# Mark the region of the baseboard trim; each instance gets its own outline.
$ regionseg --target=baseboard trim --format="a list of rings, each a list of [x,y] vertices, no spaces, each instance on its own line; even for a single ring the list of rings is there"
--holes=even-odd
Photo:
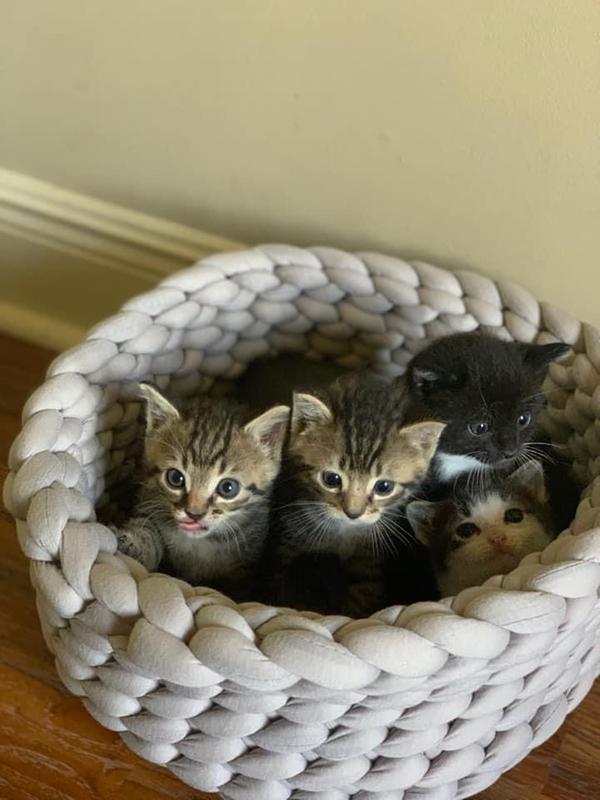
[[[45,249],[69,255],[85,263],[87,271],[96,267],[102,270],[99,280],[110,280],[115,273],[131,275],[140,292],[167,275],[213,253],[242,248],[242,244],[169,221],[73,192],[23,174],[0,168],[0,233],[23,240],[37,249],[43,265]],[[32,296],[31,308],[27,306],[27,292],[15,301],[5,295],[0,301],[0,330],[6,333],[53,350],[63,350],[81,340],[86,332],[80,324],[71,323],[63,301],[60,315],[48,307],[46,314],[38,311],[44,299]],[[73,313],[72,319],[81,319],[81,315]],[[81,297],[72,301],[80,303]]]
[[[14,337],[43,347],[53,351],[60,352],[78,343],[84,338],[85,332],[83,327],[67,323],[56,318],[39,312],[0,301],[0,331]]]
[[[149,278],[160,278],[209,254],[239,248],[239,243],[113,204],[98,200],[10,170],[0,169],[0,231],[82,258],[89,262]]]

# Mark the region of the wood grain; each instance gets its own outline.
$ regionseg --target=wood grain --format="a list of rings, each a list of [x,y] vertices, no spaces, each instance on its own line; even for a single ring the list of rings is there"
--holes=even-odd
[[[29,583],[27,561],[20,552],[10,517],[2,510],[0,518],[0,796],[4,800],[112,800],[116,797],[132,800],[170,799],[175,800],[201,800],[210,796],[186,787],[166,770],[142,761],[127,749],[116,734],[105,730],[89,716],[78,699],[69,695],[56,676],[52,659],[41,637],[32,590]],[[600,800],[600,687],[599,683],[553,738],[477,798],[483,800]],[[53,354],[0,335],[0,470],[5,474],[9,445],[20,428],[20,408],[28,395],[43,379],[43,373]]]

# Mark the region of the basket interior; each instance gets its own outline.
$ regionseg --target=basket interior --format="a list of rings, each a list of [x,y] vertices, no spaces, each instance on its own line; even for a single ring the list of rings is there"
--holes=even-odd
[[[78,398],[47,395],[43,386],[24,408],[25,429],[11,452],[12,477],[6,491],[32,571],[43,628],[64,682],[103,724],[121,732],[135,752],[169,767],[194,787],[221,792],[232,800],[277,798],[399,797],[397,769],[411,763],[406,785],[418,787],[405,797],[466,797],[481,790],[548,736],[587,692],[596,673],[597,542],[591,529],[600,517],[600,335],[592,328],[540,303],[519,287],[376,254],[353,255],[329,249],[271,246],[213,259],[171,277],[155,290],[130,301],[121,313],[96,327],[82,346],[59,357],[49,369],[50,382],[77,375]],[[117,506],[118,489],[134,476],[141,438],[137,382],[149,379],[181,398],[201,391],[224,392],[256,357],[291,352],[331,360],[348,369],[370,364],[389,376],[402,374],[413,355],[438,335],[479,328],[518,341],[567,341],[574,349],[568,360],[551,366],[545,387],[549,403],[544,423],[554,442],[568,447],[578,477],[587,485],[571,535],[484,591],[478,586],[440,603],[388,609],[361,621],[296,614],[251,603],[239,606],[179,581],[146,574],[112,552],[73,497],[81,491],[107,515]],[[32,497],[63,482],[77,524],[64,534],[70,522],[59,495],[51,535],[46,524],[28,527]],[[224,750],[228,736],[261,750],[264,771]],[[35,418],[49,410],[61,427],[51,445],[41,441]],[[217,756],[205,764],[190,741],[205,729]],[[83,469],[83,479],[49,459],[47,453],[68,455]],[[449,724],[464,732],[481,722],[481,734],[463,747]],[[284,739],[298,771],[292,775],[276,754]],[[38,464],[59,476],[51,486]],[[214,701],[206,717],[199,711],[207,697]],[[408,740],[414,756],[397,755]],[[314,739],[294,740],[297,730]],[[490,708],[503,719],[490,722]]]

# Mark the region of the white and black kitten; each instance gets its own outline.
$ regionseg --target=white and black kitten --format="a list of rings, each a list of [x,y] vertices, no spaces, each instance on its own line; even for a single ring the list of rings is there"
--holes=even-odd
[[[577,507],[579,490],[569,473],[568,463],[560,457],[540,430],[539,419],[545,403],[542,386],[549,363],[565,355],[571,348],[563,343],[539,345],[504,341],[490,335],[477,332],[441,337],[412,359],[407,371],[406,384],[410,401],[409,417],[413,419],[432,416],[446,423],[428,478],[427,496],[438,499],[461,476],[471,473],[476,479],[491,468],[507,474],[526,459],[534,459],[544,464],[552,502],[561,529],[569,524]]]
[[[494,575],[507,573],[516,568],[526,555],[542,550],[550,543],[557,533],[548,504],[548,498],[541,464],[530,460],[505,479],[489,472],[482,483],[475,487],[465,478],[457,484],[452,498],[438,502],[414,501],[407,506],[407,516],[418,539],[429,548],[440,592],[444,596],[451,596],[470,586],[480,585]]]

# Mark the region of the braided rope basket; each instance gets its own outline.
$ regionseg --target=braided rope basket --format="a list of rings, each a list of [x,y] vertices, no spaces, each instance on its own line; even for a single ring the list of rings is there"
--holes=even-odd
[[[12,448],[4,501],[16,520],[20,544],[29,558],[42,628],[63,682],[104,726],[120,733],[127,744],[146,760],[165,765],[189,785],[237,800],[445,800],[468,797],[484,788],[551,735],[590,689],[599,665],[600,493],[600,332],[542,303],[515,285],[372,253],[355,255],[327,248],[303,249],[277,245],[211,257],[165,280],[158,288],[128,302],[120,313],[93,329],[84,343],[57,358],[23,410],[23,428]],[[236,378],[250,360],[267,353],[295,350],[331,359],[350,368],[374,361],[382,371],[399,375],[415,352],[436,335],[481,328],[521,341],[565,341],[574,347],[570,361],[550,366],[547,425],[555,440],[567,445],[587,489],[572,526],[542,553],[528,556],[515,571],[441,602],[389,608],[361,621],[234,602],[216,592],[148,571],[117,551],[114,534],[96,521],[94,507],[127,472],[139,434],[135,382],[149,378],[183,396],[199,391],[217,377]]]

